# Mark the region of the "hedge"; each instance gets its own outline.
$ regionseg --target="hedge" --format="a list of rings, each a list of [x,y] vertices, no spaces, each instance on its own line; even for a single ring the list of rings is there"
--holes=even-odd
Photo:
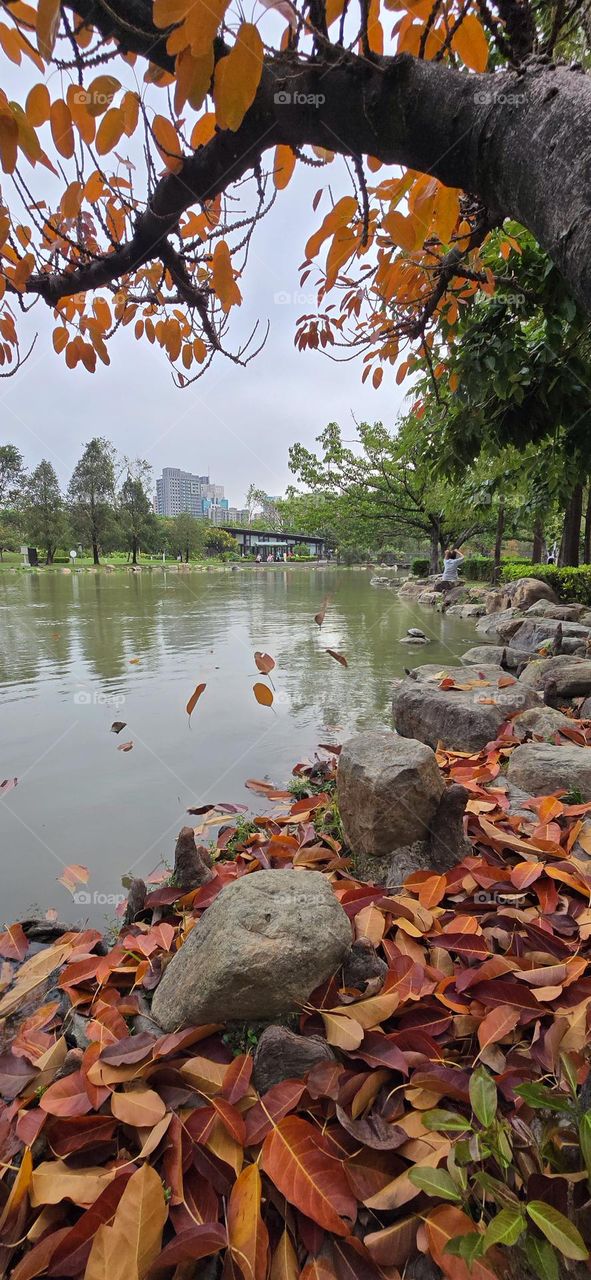
[[[559,598],[566,602],[576,602],[591,606],[591,565],[585,565],[578,568],[543,564],[533,564],[529,562],[515,562],[503,565],[502,581],[513,581],[523,577],[533,577],[548,583],[555,591]]]
[[[418,577],[425,577],[429,575],[430,569],[430,562],[428,558],[423,558],[417,557],[412,560],[411,565],[412,574]]]
[[[464,558],[461,569],[464,580],[475,581],[490,581],[492,576],[493,563],[490,557],[475,555]],[[416,557],[411,564],[411,569],[414,576],[423,577],[428,576],[430,572],[430,561],[426,558]]]

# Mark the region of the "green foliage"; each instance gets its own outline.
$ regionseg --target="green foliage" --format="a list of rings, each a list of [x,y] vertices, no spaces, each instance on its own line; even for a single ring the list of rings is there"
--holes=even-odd
[[[528,562],[507,562],[503,564],[502,581],[513,581],[526,576],[542,580],[551,586],[562,601],[582,604],[591,606],[591,565],[585,565],[577,568],[568,566],[544,565],[532,564]]]
[[[426,577],[429,573],[430,564],[428,558],[416,557],[411,561],[411,570],[412,574],[418,577]]]
[[[462,575],[465,580],[490,582],[492,578],[494,566],[492,558],[490,557],[474,555],[465,557],[462,567]]]
[[[66,535],[66,519],[63,501],[56,472],[50,462],[43,459],[35,469],[27,481],[25,488],[23,521],[27,536],[33,544],[39,544],[45,552],[47,564],[52,564],[58,545],[62,545]]]
[[[206,532],[204,544],[207,552],[211,554],[238,553],[238,545],[235,538],[225,530],[214,526]]]
[[[76,465],[68,489],[70,516],[74,533],[83,545],[92,547],[95,563],[99,562],[99,549],[104,543],[113,524],[115,479],[113,446],[106,439],[94,437],[85,447],[82,457]]]
[[[0,446],[0,508],[14,505],[19,495],[18,487],[23,478],[24,470],[22,455],[16,446],[9,444]]]

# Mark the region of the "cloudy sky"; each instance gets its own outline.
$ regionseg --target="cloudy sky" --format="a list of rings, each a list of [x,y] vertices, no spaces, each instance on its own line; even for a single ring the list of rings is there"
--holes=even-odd
[[[231,502],[240,505],[251,482],[273,494],[281,493],[290,479],[287,463],[288,446],[296,440],[310,446],[328,421],[339,421],[349,436],[354,436],[354,418],[394,422],[403,397],[390,372],[378,392],[361,384],[361,361],[337,364],[316,352],[298,353],[293,343],[296,317],[312,308],[302,301],[298,273],[308,235],[318,226],[329,203],[312,213],[312,196],[324,180],[340,196],[347,180],[339,160],[321,174],[298,165],[290,185],[258,228],[242,287],[244,301],[240,310],[233,309],[228,344],[235,348],[257,319],[272,326],[264,351],[244,369],[218,357],[203,378],[184,392],[173,386],[169,364],[160,350],[135,341],[130,328],[118,331],[110,345],[111,366],[99,364],[93,376],[80,367],[70,372],[51,346],[53,317],[41,302],[34,307],[26,329],[38,333],[35,351],[18,376],[0,382],[2,437],[18,445],[30,467],[44,456],[51,460],[65,485],[84,443],[94,435],[106,435],[123,454],[148,458],[156,476],[166,464],[209,475],[224,486]]]

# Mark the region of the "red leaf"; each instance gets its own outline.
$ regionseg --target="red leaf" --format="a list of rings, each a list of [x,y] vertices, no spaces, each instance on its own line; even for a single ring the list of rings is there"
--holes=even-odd
[[[300,1117],[289,1116],[278,1123],[267,1136],[263,1145],[261,1156],[262,1167],[285,1198],[321,1226],[337,1235],[349,1235],[350,1225],[342,1219],[356,1220],[357,1202],[350,1190],[342,1163],[338,1160],[319,1130]]]

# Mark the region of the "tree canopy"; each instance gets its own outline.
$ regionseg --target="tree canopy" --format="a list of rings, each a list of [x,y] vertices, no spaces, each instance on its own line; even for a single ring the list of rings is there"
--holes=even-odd
[[[297,346],[359,352],[375,386],[411,343],[427,351],[434,327],[444,320],[449,333],[477,290],[494,291],[496,279],[480,255],[487,236],[511,218],[531,231],[587,311],[591,301],[587,161],[591,143],[591,84],[580,60],[587,58],[583,0],[537,6],[526,0],[262,0],[249,21],[227,0],[112,0],[66,0],[6,0],[0,32],[1,55],[19,67],[15,97],[0,92],[0,164],[10,179],[3,187],[0,215],[0,360],[9,374],[27,357],[19,338],[20,311],[41,300],[54,311],[53,345],[70,367],[109,363],[109,340],[121,326],[132,325],[137,338],[164,349],[182,386],[201,374],[217,351],[243,363],[255,353],[265,335],[256,330],[236,348],[227,332],[232,312],[242,303],[244,268],[254,230],[277,197],[283,199],[296,164],[317,167],[318,181],[306,244],[293,246],[294,263],[305,253],[301,280],[316,288],[316,308],[297,322]],[[502,232],[507,251],[520,231]]]

